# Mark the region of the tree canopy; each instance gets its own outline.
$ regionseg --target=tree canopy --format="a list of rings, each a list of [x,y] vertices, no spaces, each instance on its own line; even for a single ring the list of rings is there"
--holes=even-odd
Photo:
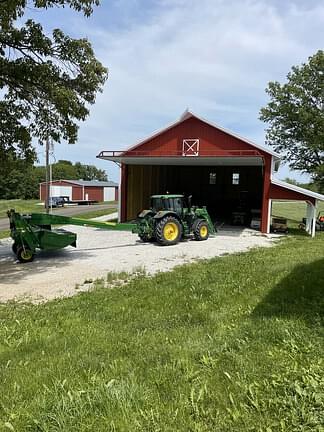
[[[286,83],[270,82],[266,91],[270,98],[270,103],[260,111],[260,119],[269,124],[266,136],[267,143],[275,148],[279,153],[283,153],[284,160],[288,162],[290,168],[310,174],[313,180],[322,183],[324,179],[324,52],[320,50],[309,58],[308,62],[298,66],[294,66],[288,74]]]
[[[101,91],[107,77],[107,70],[96,58],[90,43],[86,38],[75,39],[66,34],[60,28],[53,29],[49,35],[40,23],[30,19],[23,20],[27,8],[44,9],[55,7],[68,7],[82,13],[87,17],[92,13],[93,7],[99,4],[99,0],[0,0],[0,160],[5,161],[19,159],[34,160],[36,156],[31,141],[36,138],[41,144],[48,138],[58,142],[65,140],[72,144],[77,141],[78,122],[84,121],[89,113],[89,106],[95,102],[97,92]]]

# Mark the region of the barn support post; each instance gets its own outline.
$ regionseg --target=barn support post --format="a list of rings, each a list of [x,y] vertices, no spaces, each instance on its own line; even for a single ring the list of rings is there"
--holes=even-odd
[[[262,207],[261,216],[261,232],[264,233],[268,233],[270,232],[269,209],[270,202],[269,195],[270,190],[271,172],[271,158],[265,158],[264,170],[263,187]]]
[[[311,234],[311,204],[308,200],[307,202],[306,215],[306,225],[305,229],[308,234]]]
[[[273,200],[269,199],[268,206],[268,212],[267,229],[267,233],[270,233],[271,226],[271,222],[272,206],[272,201]]]
[[[306,222],[306,232],[313,237],[315,237],[316,229],[316,213],[317,201],[316,199],[314,203],[310,202],[312,201],[307,201],[307,205]]]
[[[121,170],[120,191],[120,221],[123,222],[127,220],[127,194],[128,172],[128,168],[126,164],[122,164],[121,166]]]
[[[311,236],[314,237],[315,237],[316,229],[316,213],[317,201],[316,199],[314,205],[313,203],[311,208],[312,212],[312,216],[311,231]]]

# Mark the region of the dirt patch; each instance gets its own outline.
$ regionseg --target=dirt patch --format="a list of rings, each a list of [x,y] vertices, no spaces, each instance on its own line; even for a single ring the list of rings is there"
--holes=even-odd
[[[116,232],[82,227],[65,227],[78,234],[77,249],[71,247],[53,252],[47,252],[41,251],[37,253],[34,262],[26,264],[18,263],[11,251],[11,239],[0,240],[0,302],[22,298],[37,302],[77,294],[82,288],[89,289],[91,285],[87,281],[106,276],[110,272],[120,272],[125,271],[131,273],[134,269],[143,268],[149,275],[161,271],[167,271],[178,265],[194,261],[198,259],[206,259],[225,254],[245,251],[253,247],[265,247],[273,245],[273,239],[279,237],[274,235],[266,236],[249,229],[223,229],[215,237],[202,242],[191,240],[184,241],[174,246],[164,247],[139,241],[137,236],[129,232]]]

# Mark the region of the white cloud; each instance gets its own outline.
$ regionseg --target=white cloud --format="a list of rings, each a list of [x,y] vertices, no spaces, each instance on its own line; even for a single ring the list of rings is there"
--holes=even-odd
[[[324,45],[324,5],[323,1],[299,2],[281,2],[261,0],[170,0],[150,1],[150,14],[140,13],[146,3],[133,0],[131,4],[120,1],[118,12],[122,14],[125,9],[127,26],[123,25],[119,31],[92,24],[88,27],[80,26],[80,20],[73,20],[74,32],[81,28],[93,43],[97,55],[110,70],[110,76],[103,94],[98,96],[97,104],[92,108],[90,119],[81,126],[79,144],[67,150],[60,147],[58,154],[94,163],[94,155],[104,149],[122,149],[176,118],[188,107],[199,114],[252,139],[263,141],[263,126],[258,120],[259,109],[266,103],[265,87],[270,80],[283,80],[293,64],[300,64]],[[131,20],[130,7],[136,8],[135,19]],[[102,13],[109,13],[109,7],[102,9]],[[123,17],[115,17],[125,24]],[[107,167],[103,161],[100,166]],[[117,170],[112,170],[115,177]]]

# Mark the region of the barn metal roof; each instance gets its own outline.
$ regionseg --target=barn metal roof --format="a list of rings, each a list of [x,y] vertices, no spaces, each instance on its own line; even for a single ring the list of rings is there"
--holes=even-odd
[[[50,183],[60,182],[64,182],[74,184],[81,186],[96,187],[94,186],[105,187],[118,187],[118,184],[112,181],[101,181],[93,180],[89,181],[81,180],[69,180],[62,179],[58,180],[54,180]],[[41,182],[44,183],[46,182]]]

